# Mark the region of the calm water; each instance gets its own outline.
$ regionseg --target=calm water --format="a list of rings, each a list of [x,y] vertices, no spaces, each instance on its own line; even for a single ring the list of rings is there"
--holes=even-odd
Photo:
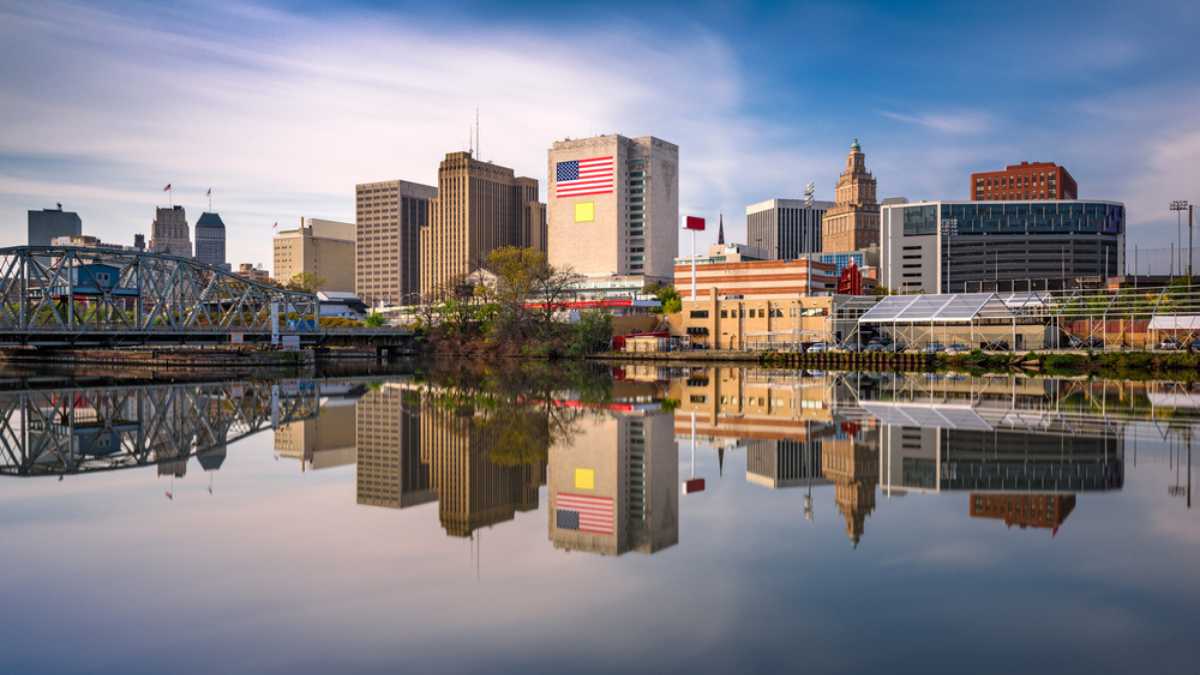
[[[1200,593],[1200,514],[1191,507],[1191,435],[1200,429],[1200,390],[1182,384],[988,377],[866,375],[734,369],[629,367],[600,371],[444,372],[300,380],[108,387],[9,388],[0,392],[0,588],[1,672],[29,672],[749,672],[1196,673]]]

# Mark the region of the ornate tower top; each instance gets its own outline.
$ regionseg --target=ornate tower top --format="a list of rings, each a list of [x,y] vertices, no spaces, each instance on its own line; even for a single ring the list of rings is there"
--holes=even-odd
[[[858,138],[855,136],[851,145],[851,150],[856,151],[861,151],[861,149]]]

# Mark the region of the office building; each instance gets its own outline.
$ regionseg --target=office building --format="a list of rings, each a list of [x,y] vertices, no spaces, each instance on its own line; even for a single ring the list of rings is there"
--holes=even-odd
[[[972,201],[1053,200],[1078,200],[1078,190],[1075,180],[1066,169],[1051,162],[1022,162],[1015,165],[1009,165],[1002,171],[972,173],[971,180],[970,197]]]
[[[197,222],[195,228],[195,258],[199,262],[228,269],[226,258],[226,228],[218,213],[212,212],[203,212]]]
[[[673,261],[677,255],[680,224],[678,146],[654,137],[629,138],[615,134],[554,142],[548,154],[548,255],[550,263],[557,267],[568,267],[585,276],[642,275],[664,282],[671,280]]]
[[[825,252],[838,252],[864,249],[878,244],[880,239],[880,207],[877,200],[877,181],[866,168],[865,156],[857,139],[855,139],[848,155],[845,169],[840,176],[836,189],[834,206],[825,211],[821,225],[822,243],[821,250]]]
[[[673,415],[660,411],[655,404],[645,408],[632,405],[581,418],[577,424],[577,432],[570,440],[556,440],[550,447],[547,483],[549,499],[548,520],[549,538],[556,549],[611,555],[620,555],[631,550],[651,554],[677,544],[679,535],[679,457],[673,431]]]
[[[354,283],[351,289],[370,306],[385,305],[392,306],[417,303],[420,292],[420,273],[419,232],[428,223],[430,202],[438,193],[435,187],[399,180],[360,184],[356,186],[356,221],[354,241]]]
[[[385,383],[382,387],[367,392],[355,405],[357,460],[356,494],[358,504],[394,508],[404,508],[434,501],[438,497],[431,481],[430,468],[422,463],[420,455],[421,395],[418,391],[406,389],[393,383]]]
[[[79,215],[75,212],[67,212],[62,210],[62,205],[58,204],[56,209],[31,210],[27,211],[27,243],[31,246],[48,246],[56,237],[77,237],[82,235],[82,224]]]
[[[251,281],[262,283],[271,283],[271,277],[269,271],[253,263],[241,263],[235,273],[235,275]]]
[[[160,207],[156,208],[156,216],[151,227],[150,252],[182,257],[192,257],[193,253],[189,227],[183,206],[178,205],[165,208]]]
[[[1015,525],[1021,529],[1034,528],[1050,530],[1053,537],[1076,506],[1076,496],[1072,494],[1015,494],[971,493],[970,498],[969,516],[973,518],[985,518],[1002,520],[1009,529]]]
[[[356,449],[356,401],[352,398],[333,397],[322,400],[318,415],[282,425],[274,431],[274,449],[280,457],[300,460],[301,471],[317,470],[339,466],[355,464],[357,456]]]
[[[533,220],[540,217],[537,180],[526,177],[517,177],[511,169],[473,158],[470,152],[447,153],[439,167],[437,196],[430,201],[429,223],[420,229],[420,294],[427,297],[442,293],[455,281],[484,266],[489,252],[504,246],[528,247],[540,234],[540,224],[535,237]]]
[[[811,437],[804,439],[750,439],[746,445],[746,480],[751,483],[772,489],[830,485],[830,481],[821,474],[821,442]]]
[[[807,253],[820,252],[823,246],[822,223],[825,212],[834,206],[833,202],[814,201],[810,208],[802,199],[772,199],[746,206],[747,230],[747,243],[766,252],[769,258],[787,260],[798,258]]]
[[[1040,201],[972,202],[932,201],[882,206],[881,283],[894,292],[909,293],[969,292],[983,290],[1040,289],[1069,287],[1084,279],[1102,279],[1124,271],[1125,241],[1125,208],[1120,202],[1050,200]]]
[[[302,218],[297,228],[278,231],[273,240],[273,270],[276,279],[285,284],[299,274],[311,274],[322,282],[313,290],[339,292],[353,292],[356,282],[356,224],[312,218]]]

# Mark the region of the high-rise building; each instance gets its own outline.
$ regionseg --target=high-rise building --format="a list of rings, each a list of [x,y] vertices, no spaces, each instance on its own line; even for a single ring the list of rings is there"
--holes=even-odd
[[[679,185],[678,146],[651,136],[631,139],[620,135],[603,136],[555,142],[548,153],[548,259],[555,267],[568,267],[585,276],[642,275],[666,282],[672,278],[673,263],[678,251],[679,222]]]
[[[176,205],[168,208],[156,207],[156,216],[151,228],[150,252],[183,257],[192,257],[192,245],[190,237],[190,230],[183,206]]]
[[[802,199],[772,199],[746,206],[747,228],[747,243],[766,252],[770,258],[786,260],[798,258],[803,254],[822,251],[822,220],[827,210],[835,206],[832,202],[814,201],[810,208]]]
[[[311,274],[321,281],[315,290],[325,291],[354,292],[356,284],[356,224],[312,218],[302,218],[297,228],[279,231],[273,239],[273,271],[276,279],[285,284],[298,274]]]
[[[917,202],[882,206],[881,284],[898,293],[937,293],[1027,289],[1031,290],[1070,287],[1080,278],[1100,278],[1117,275],[1125,268],[1125,207],[1118,202],[1047,200],[1042,201],[972,202]]]
[[[430,202],[429,224],[420,229],[420,292],[424,297],[443,292],[451,282],[482,267],[491,251],[504,246],[528,247],[535,239],[533,222],[540,212],[537,181],[532,178],[515,176],[512,169],[476,159],[468,152],[453,152],[446,155],[439,167],[437,196]]]
[[[31,246],[46,246],[51,244],[52,240],[58,237],[82,235],[82,226],[80,216],[75,212],[67,212],[62,210],[62,205],[58,204],[56,209],[31,210],[27,211],[27,243]]]
[[[357,504],[401,508],[431,502],[437,496],[432,484],[429,467],[420,461],[420,427],[421,393],[392,384],[386,384],[380,388],[366,393],[356,405],[357,485]]]
[[[431,186],[399,180],[360,184],[356,186],[355,293],[369,305],[391,305],[414,304],[420,299],[420,256],[419,233],[428,223],[431,202],[437,194],[437,189]]]
[[[822,252],[838,252],[859,250],[880,244],[880,208],[877,198],[877,182],[865,166],[865,156],[857,139],[854,140],[847,158],[846,167],[840,176],[835,193],[835,205],[826,211],[822,220]]]
[[[1066,169],[1051,162],[1021,162],[1020,164],[1008,165],[1003,171],[981,172],[971,174],[970,197],[972,201],[1038,200],[1078,200],[1078,189],[1075,180]]]
[[[203,212],[197,222],[195,228],[195,257],[197,261],[218,267],[228,268],[226,257],[226,228],[218,213],[212,212]]]

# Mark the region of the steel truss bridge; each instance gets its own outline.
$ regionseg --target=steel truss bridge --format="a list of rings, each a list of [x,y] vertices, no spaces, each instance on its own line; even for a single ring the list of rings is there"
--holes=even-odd
[[[194,455],[205,468],[215,468],[223,460],[225,446],[248,436],[295,421],[313,418],[319,413],[320,386],[312,380],[276,382],[248,382],[72,388],[0,392],[0,476],[61,476],[157,465],[161,473],[179,474]]]
[[[49,246],[0,247],[0,342],[31,344],[140,343],[159,341],[227,341],[237,332],[249,340],[261,340],[279,333],[317,333],[319,304],[315,294],[288,290],[242,278],[227,271],[191,259],[126,249]]]

